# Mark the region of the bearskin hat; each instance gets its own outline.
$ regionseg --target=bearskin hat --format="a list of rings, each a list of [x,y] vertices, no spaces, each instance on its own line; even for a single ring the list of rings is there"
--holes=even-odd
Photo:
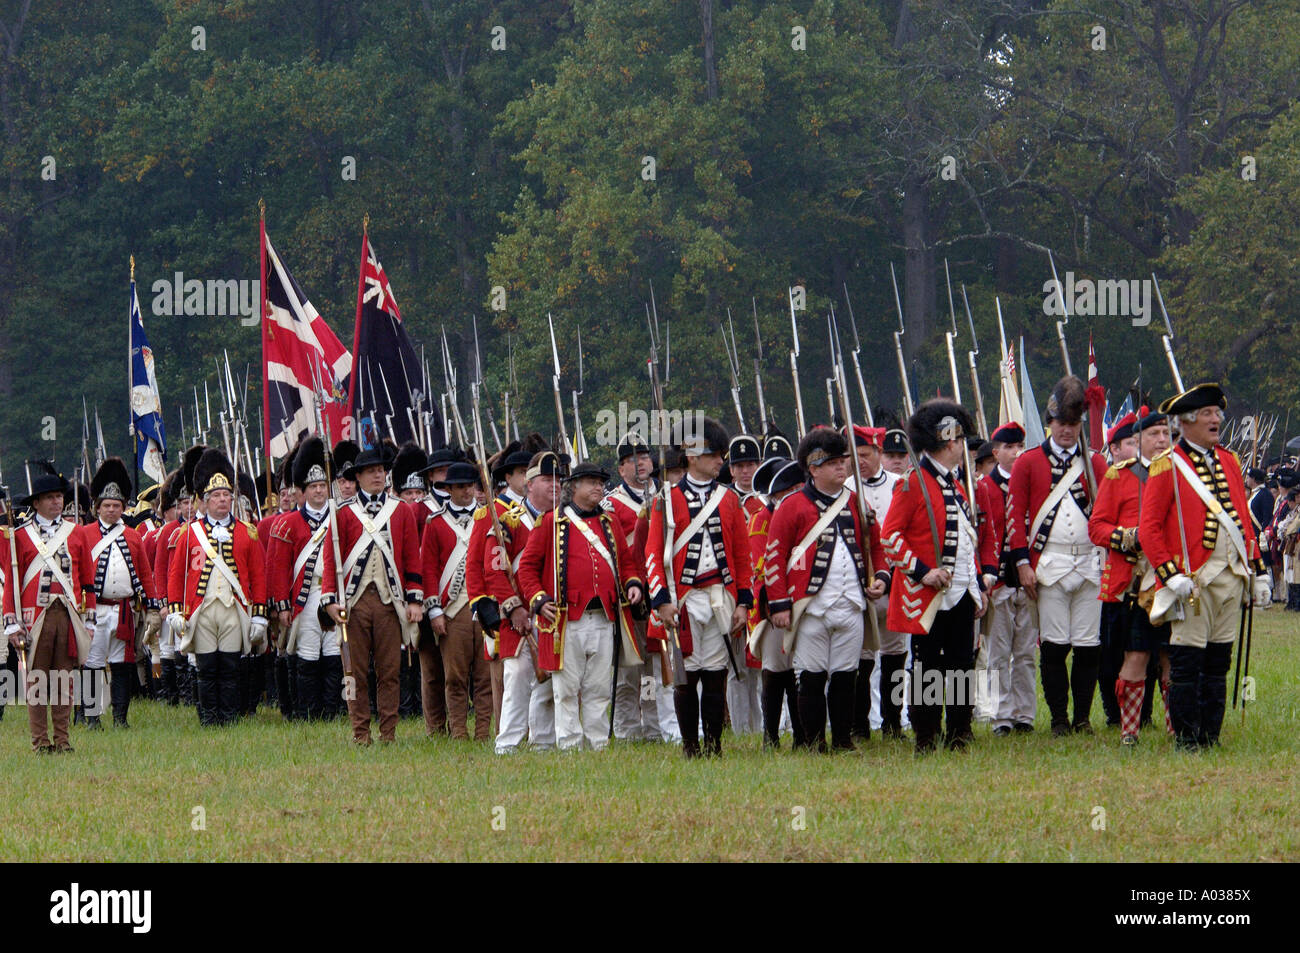
[[[1075,375],[1068,375],[1057,382],[1048,398],[1045,417],[1047,421],[1057,420],[1065,424],[1079,424],[1086,409],[1086,388],[1083,381]]]
[[[966,436],[975,432],[975,426],[968,412],[960,405],[948,399],[936,398],[922,403],[908,421],[907,432],[908,439],[916,452],[938,450],[950,440],[964,440]]]
[[[319,437],[309,436],[300,444],[293,458],[292,476],[294,485],[303,491],[310,483],[326,481],[330,468],[324,441]]]
[[[245,472],[238,473],[239,495],[240,497],[247,501],[250,508],[257,497],[257,488],[252,476]]]
[[[406,443],[397,451],[392,468],[392,484],[394,492],[398,493],[408,489],[416,489],[422,492],[427,488],[422,473],[427,461],[424,452],[414,443]]]
[[[205,497],[214,490],[225,489],[234,492],[235,484],[235,471],[223,451],[213,448],[205,448],[193,468],[192,489],[196,496]]]
[[[806,434],[799,444],[796,455],[796,460],[806,473],[811,466],[820,466],[834,459],[846,457],[850,454],[847,442],[842,434],[828,427],[817,427]]]
[[[185,495],[192,496],[200,496],[195,479],[195,470],[200,460],[207,449],[204,445],[195,445],[187,450],[183,456],[180,476],[182,480],[180,487],[177,493],[178,498]]]
[[[334,473],[340,473],[352,463],[360,453],[360,446],[352,440],[341,440],[334,445],[332,452],[332,457],[335,468]]]
[[[682,448],[688,457],[709,454],[726,455],[729,443],[729,435],[725,427],[715,419],[707,417],[699,418],[687,418],[683,422],[683,433]]]
[[[117,500],[124,504],[131,498],[132,488],[130,475],[123,461],[118,457],[110,457],[103,462],[92,477],[91,486],[91,494],[96,505],[103,500]]]
[[[183,489],[183,477],[180,470],[176,469],[168,473],[160,487],[157,504],[157,511],[160,515],[178,503],[180,496],[178,490]]]

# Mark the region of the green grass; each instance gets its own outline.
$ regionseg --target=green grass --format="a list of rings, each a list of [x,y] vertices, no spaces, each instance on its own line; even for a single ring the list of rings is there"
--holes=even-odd
[[[265,708],[254,720],[226,730],[200,730],[192,711],[136,701],[130,732],[74,730],[72,756],[30,754],[24,711],[10,708],[0,726],[0,764],[6,795],[0,803],[0,859],[32,861],[437,860],[771,860],[1292,861],[1300,859],[1300,788],[1296,779],[1300,659],[1300,618],[1275,609],[1258,615],[1252,659],[1258,694],[1243,730],[1239,713],[1228,712],[1220,750],[1191,756],[1176,753],[1162,732],[1146,732],[1138,749],[1122,750],[1114,730],[1054,741],[1041,726],[1033,735],[996,739],[981,725],[972,751],[914,759],[910,744],[872,739],[859,753],[828,757],[762,752],[756,738],[725,738],[722,761],[685,763],[676,747],[622,744],[602,753],[493,755],[486,745],[423,738],[422,721],[405,719],[394,746],[356,749],[344,725],[287,725]],[[207,830],[192,830],[195,807],[203,807]],[[504,807],[504,830],[493,830],[494,807]],[[805,830],[792,829],[796,808],[804,808]],[[1096,830],[1097,807],[1105,810],[1105,830]]]

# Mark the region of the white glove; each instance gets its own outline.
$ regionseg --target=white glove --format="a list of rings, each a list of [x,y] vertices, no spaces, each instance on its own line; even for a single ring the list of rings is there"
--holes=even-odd
[[[1184,574],[1180,573],[1172,576],[1166,581],[1165,586],[1169,589],[1177,596],[1179,600],[1185,600],[1189,598],[1193,591],[1193,582],[1191,578]]]
[[[3,633],[6,640],[11,636],[22,633],[21,627],[17,622],[13,622],[6,626]]]
[[[185,622],[184,615],[180,612],[172,612],[167,617],[169,628],[174,637],[178,637],[182,631]]]
[[[1254,580],[1253,605],[1258,608],[1264,608],[1270,605],[1271,601],[1271,587],[1269,579],[1267,575],[1257,575]]]
[[[257,616],[252,619],[252,625],[250,635],[250,641],[255,645],[262,645],[266,640],[266,634],[268,626],[268,621],[265,617]]]
[[[987,573],[983,575],[984,588],[986,592],[991,592],[998,581],[998,577],[993,574]]]

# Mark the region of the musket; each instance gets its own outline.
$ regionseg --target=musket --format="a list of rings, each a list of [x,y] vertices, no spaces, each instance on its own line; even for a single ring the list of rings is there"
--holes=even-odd
[[[875,581],[875,572],[870,549],[870,523],[863,494],[864,483],[857,451],[853,417],[845,376],[842,349],[839,339],[838,326],[832,312],[832,352],[834,381],[838,392],[849,449],[856,489],[855,498],[858,519],[862,535],[859,545],[866,564],[868,585]],[[869,605],[866,612],[873,637],[874,644],[879,645],[879,625],[874,606]]]
[[[475,354],[476,382],[481,395],[483,384],[483,371],[479,341],[477,330],[477,319],[475,313],[472,320]],[[503,449],[493,416],[489,415],[489,425],[494,438],[494,442],[498,453]],[[481,446],[480,451],[482,455],[486,455],[486,448]],[[403,369],[405,373],[405,366],[403,361]]]
[[[518,383],[515,370],[515,363],[513,357],[513,350],[512,337],[508,332],[507,336],[508,354],[508,380],[509,390],[506,394],[513,393],[518,394]],[[518,423],[507,401],[507,405],[505,413],[505,426],[512,431],[514,440],[520,440],[520,435]]]
[[[553,324],[553,318],[548,311],[548,322],[553,360],[553,374],[552,379],[554,403],[560,437],[565,453],[573,452],[569,442],[561,396],[560,383],[560,365]]]
[[[1180,495],[1178,466],[1173,466],[1171,474],[1173,485],[1174,507],[1176,512],[1181,548],[1182,561],[1181,571],[1186,574],[1193,584],[1193,590],[1187,599],[1195,615],[1200,615],[1200,608],[1195,577],[1191,571],[1188,546]],[[1175,450],[1171,448],[1171,457]]]
[[[956,403],[961,404],[959,376],[955,355],[954,342],[957,332],[954,303],[952,294],[950,276],[947,259],[944,258],[945,274],[950,311],[950,329],[945,331],[945,338],[951,381],[953,389],[953,398]]]
[[[207,427],[205,430],[205,435],[209,429],[210,430],[212,425],[211,420],[210,407],[210,403],[208,391],[208,384],[205,378],[205,387],[204,402],[205,406]]]
[[[757,354],[753,362],[759,416],[762,436],[766,437],[768,430],[768,418],[762,382],[761,368],[762,356],[762,343],[756,307],[756,298],[752,297],[751,301],[756,339]]]
[[[965,286],[962,284],[961,289],[965,308],[972,337],[973,350],[968,351],[968,357],[972,388],[975,400],[978,415],[977,419],[980,435],[983,439],[988,439],[990,433],[987,421],[977,369],[977,357],[979,353],[979,348]]]
[[[731,394],[734,408],[736,412],[740,433],[750,433],[744,418],[740,397],[740,370],[738,354],[735,341],[734,328],[729,308],[727,308],[728,326],[730,330],[730,340],[727,330],[720,328],[727,356],[731,382]]]
[[[905,332],[904,315],[892,260],[890,264],[891,277],[899,322],[899,329],[893,333],[899,375],[903,393],[902,400],[904,415],[903,425],[914,412],[914,408],[901,339]]]
[[[208,429],[210,429],[211,423],[209,418],[208,427],[202,427],[200,421],[202,420],[196,384],[194,388],[195,414],[195,426],[196,432],[201,432],[201,436],[197,439],[199,443],[206,443]]]
[[[391,396],[391,392],[386,380],[386,373],[382,364],[379,367],[381,382],[385,395],[388,407],[388,411],[384,416],[389,435],[396,442],[395,432],[392,425],[393,418],[393,414],[396,408]]]
[[[834,377],[825,378],[826,394],[828,402],[828,424],[834,428],[836,425],[835,386],[836,383]]]
[[[1178,392],[1181,393],[1185,390],[1175,355],[1172,346],[1174,336],[1171,323],[1155,273],[1153,271],[1152,276],[1154,289],[1161,309],[1166,328],[1166,334],[1162,335],[1163,348]]]
[[[501,562],[512,590],[517,593],[521,592],[509,555],[504,530],[501,524],[495,497],[491,495],[492,480],[484,457],[481,453],[475,456],[483,486],[489,490],[489,497],[486,508],[491,522],[491,530],[499,550]],[[539,683],[547,681],[551,674],[541,667],[538,641],[530,619],[525,622],[523,631],[519,633],[526,641],[531,651],[535,677]],[[471,383],[472,410],[472,422],[476,438],[481,444],[484,438],[481,415],[478,383]]]
[[[671,682],[677,688],[688,684],[680,642],[680,632],[677,624],[661,621],[668,637],[661,641],[661,675],[664,686],[669,684],[668,673],[671,669]],[[671,485],[666,478],[666,459],[665,446],[672,438],[666,434],[658,434],[660,486],[653,505],[659,508],[664,521],[664,554],[670,553],[675,533],[671,502]],[[647,362],[652,391],[652,397],[661,428],[665,423],[663,390],[658,371],[658,352],[652,327],[650,358]],[[676,585],[670,561],[663,571],[671,602],[676,605]]]
[[[1052,254],[1049,248],[1048,253],[1054,284],[1065,320],[1056,322],[1058,338],[1067,377],[1073,374],[1063,327],[1068,323],[1069,315],[1063,287],[1060,283]],[[1079,432],[1079,441],[1082,453],[1082,459],[1085,482],[1089,490],[1091,500],[1096,501],[1098,491],[1088,438],[1088,423],[1087,410]]]
[[[854,337],[855,346],[851,354],[857,384],[868,426],[874,427],[874,417],[862,374],[859,357],[861,345],[855,318],[848,292],[847,283],[844,283],[843,288],[845,296],[846,306],[850,315],[851,325]],[[832,305],[832,317],[834,314],[834,310]]]
[[[331,490],[327,496],[327,502],[330,524],[329,533],[331,540],[335,572],[335,583],[339,604],[340,655],[345,678],[352,678],[352,662],[347,633],[347,608],[342,559],[340,550],[337,511],[338,504],[333,491],[334,481],[332,470],[333,462],[331,448],[333,444],[328,422],[323,419],[326,448],[324,453],[327,485]]]
[[[571,390],[574,420],[574,445],[575,463],[580,463],[588,460],[588,452],[578,407],[578,398],[583,392],[584,365],[581,338],[581,328],[579,324],[577,337],[578,343],[579,371],[579,381],[577,390]]]
[[[19,643],[17,647],[18,676],[25,699],[27,691],[27,664],[26,651],[27,645],[21,601],[22,592],[17,553],[16,530],[14,520],[15,501],[10,487],[4,486],[6,501],[5,507],[8,524],[8,547],[10,551],[10,564],[7,585],[12,592],[16,620],[19,626]],[[30,474],[28,473],[29,496],[30,494]]]
[[[797,435],[801,441],[807,431],[802,403],[797,360],[800,350],[795,310],[793,300],[793,289],[788,287],[788,299],[789,303],[792,329],[792,347],[789,353],[796,413]]]
[[[189,441],[186,433],[184,421],[184,409],[182,405],[178,405],[178,415],[181,434],[181,445],[183,448],[189,446]]]

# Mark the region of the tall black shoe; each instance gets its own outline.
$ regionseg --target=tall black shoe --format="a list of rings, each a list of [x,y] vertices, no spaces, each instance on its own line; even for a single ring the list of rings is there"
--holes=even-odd
[[[178,654],[174,661],[175,678],[179,703],[188,706],[193,704],[191,677],[191,671],[187,657]]]
[[[114,727],[129,728],[127,719],[134,680],[136,676],[134,663],[122,663],[110,663],[111,679],[110,687],[113,718]]]
[[[700,756],[699,737],[699,723],[700,707],[697,689],[700,679],[700,672],[687,672],[687,685],[674,687],[674,704],[683,745],[683,751],[687,759]]]
[[[701,673],[701,681],[703,689],[700,702],[703,737],[703,749],[706,756],[717,757],[721,756],[721,739],[726,705],[725,698],[726,670],[709,670]]]
[[[290,685],[290,671],[289,667],[292,656],[282,655],[277,655],[274,664],[274,678],[276,685],[276,698],[279,709],[283,717],[287,720],[291,720],[298,716],[294,705]]]
[[[855,702],[853,716],[852,738],[869,741],[871,734],[870,720],[872,705],[870,678],[875,666],[875,658],[866,658],[859,661],[855,683]]]
[[[764,746],[774,749],[780,749],[780,722],[785,688],[784,681],[780,677],[783,673],[762,670],[761,675],[761,701],[764,729]]]
[[[833,749],[841,751],[855,751],[856,747],[853,741],[854,731],[861,693],[855,690],[859,675],[854,671],[830,673],[828,705]],[[869,737],[869,725],[864,737]],[[870,697],[868,688],[868,703]]]
[[[1096,689],[1101,650],[1100,647],[1077,647],[1072,650],[1074,655],[1071,673],[1071,690],[1073,706],[1073,714],[1072,727],[1077,731],[1091,731],[1090,717],[1094,694]]]
[[[298,658],[296,668],[297,677],[296,684],[296,718],[301,719],[319,719],[322,714],[322,688],[323,660],[310,661]]]
[[[321,681],[321,718],[328,720],[338,718],[342,704],[342,687],[343,673],[341,655],[332,656],[323,656],[320,661],[322,674]]]
[[[1233,647],[1232,643],[1210,643],[1206,648],[1201,682],[1200,715],[1201,726],[1198,740],[1202,748],[1217,747],[1227,702],[1227,680]]]
[[[240,716],[240,652],[216,652],[218,665],[217,706],[217,719],[219,724],[234,724]]]
[[[168,706],[178,706],[180,699],[178,680],[177,664],[175,659],[161,659],[160,664],[162,673],[161,682],[162,699]]]
[[[1174,730],[1176,747],[1180,750],[1190,751],[1199,750],[1202,733],[1201,716],[1202,709],[1200,697],[1201,675],[1206,649],[1171,645],[1169,650],[1171,669],[1169,699],[1171,723]]]
[[[826,672],[799,671],[797,675],[799,714],[804,734],[804,742],[800,747],[821,752],[826,752],[826,722],[827,718],[826,687],[828,676]]]
[[[1068,734],[1071,730],[1068,711],[1069,687],[1066,659],[1070,650],[1069,646],[1043,641],[1040,650],[1041,657],[1040,662],[1042,690],[1051,715],[1051,727],[1054,735]]]
[[[193,679],[199,721],[202,726],[214,726],[220,724],[219,696],[220,688],[220,652],[196,654],[196,667]]]
[[[901,722],[902,706],[897,699],[902,697],[904,684],[906,659],[906,654],[886,654],[882,653],[880,657],[880,699],[881,703],[882,733],[887,737],[901,737],[902,733]]]
[[[89,686],[89,697],[83,699],[83,720],[86,728],[93,730],[99,730],[103,727],[99,715],[86,714],[84,711],[101,711],[106,707],[105,703],[108,690],[105,678],[105,670],[101,668],[83,668],[83,685]]]

